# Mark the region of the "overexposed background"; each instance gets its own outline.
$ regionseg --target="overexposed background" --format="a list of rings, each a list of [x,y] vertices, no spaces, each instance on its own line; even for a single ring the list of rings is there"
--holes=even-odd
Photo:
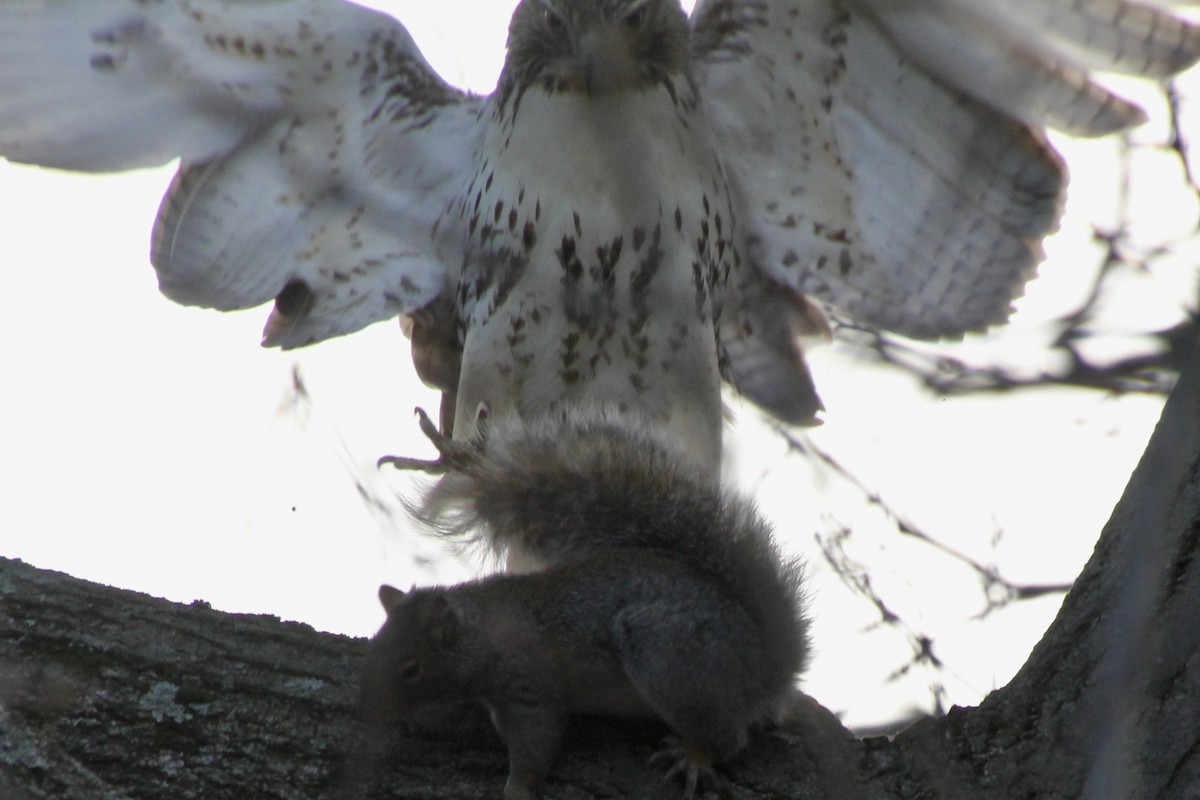
[[[185,602],[200,598],[223,610],[272,613],[331,631],[368,636],[383,619],[374,597],[378,584],[453,580],[471,573],[415,536],[390,497],[415,491],[410,479],[374,469],[378,455],[430,453],[411,414],[414,405],[436,410],[437,398],[414,378],[406,342],[394,321],[302,351],[261,350],[257,345],[267,309],[225,314],[176,306],[159,295],[147,255],[150,226],[172,167],[113,176],[79,176],[0,163],[0,261],[7,284],[0,294],[0,554],[74,575]],[[872,366],[837,344],[813,352],[812,363],[828,413],[810,441],[833,455],[914,524],[1017,584],[1068,584],[1081,567],[1157,420],[1162,397],[1050,389],[999,397],[941,398],[924,393],[909,375]],[[959,561],[894,533],[883,512],[845,482],[793,456],[751,409],[731,400],[738,421],[727,433],[732,452],[730,479],[754,495],[789,546],[809,556],[817,653],[806,688],[852,724],[875,724],[931,702],[970,704],[1011,677],[1056,611],[1061,595],[1015,604],[984,617],[978,576]],[[1011,327],[952,348],[967,361],[999,358],[1034,371],[1047,366],[1044,322],[1078,303],[1100,258],[1090,224],[1116,225],[1119,146],[1106,142],[1062,142],[1074,175],[1066,223]],[[499,71],[512,0],[413,0],[373,3],[404,21],[434,66],[454,84],[489,92]],[[1170,152],[1138,151],[1130,191],[1138,237],[1146,242],[1181,242],[1198,220],[1195,200]],[[1143,281],[1130,281],[1119,297],[1131,329],[1168,325],[1179,312],[1177,297],[1195,297],[1197,250],[1190,241]],[[847,552],[910,630],[878,625],[879,610],[851,595],[819,554],[842,526],[864,533],[847,540]],[[1166,108],[1156,92],[1121,84],[1152,110],[1153,120],[1135,135],[1144,142],[1166,140]],[[912,635],[931,637],[947,670],[905,669]]]

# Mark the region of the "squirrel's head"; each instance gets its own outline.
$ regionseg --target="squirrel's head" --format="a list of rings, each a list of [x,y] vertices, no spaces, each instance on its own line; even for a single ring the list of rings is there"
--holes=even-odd
[[[387,585],[382,585],[378,595],[389,617],[370,643],[362,680],[362,699],[364,712],[370,721],[385,722],[394,720],[397,716],[426,704],[462,695],[455,676],[459,673],[461,657],[460,620],[443,590],[433,589],[413,590],[407,593]]]

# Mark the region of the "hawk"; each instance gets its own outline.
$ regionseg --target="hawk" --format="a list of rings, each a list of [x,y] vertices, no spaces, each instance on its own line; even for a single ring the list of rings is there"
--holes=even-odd
[[[399,315],[406,322],[419,375],[446,393],[445,427],[459,440],[473,437],[485,415],[536,417],[577,404],[604,404],[663,427],[685,457],[711,472],[720,463],[722,379],[781,420],[802,424],[821,408],[802,352],[805,338],[828,336],[824,306],[877,328],[922,338],[953,337],[1003,321],[1042,256],[1041,241],[1058,223],[1066,178],[1045,130],[1100,136],[1140,122],[1141,112],[1094,82],[1093,69],[1167,77],[1200,58],[1200,30],[1167,11],[1127,0],[701,0],[689,18],[675,0],[522,0],[511,19],[505,68],[489,97],[460,92],[433,72],[402,25],[387,16],[336,0],[7,0],[0,7],[0,155],[14,161],[80,171],[117,171],[181,160],[154,227],[150,256],[165,295],[181,303],[231,310],[274,302],[263,343],[287,348],[306,345]]]

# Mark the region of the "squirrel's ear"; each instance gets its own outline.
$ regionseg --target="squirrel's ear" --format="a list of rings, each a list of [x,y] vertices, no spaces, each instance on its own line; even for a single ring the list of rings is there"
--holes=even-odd
[[[379,587],[378,597],[385,611],[389,612],[403,601],[406,593],[389,585],[384,584]]]

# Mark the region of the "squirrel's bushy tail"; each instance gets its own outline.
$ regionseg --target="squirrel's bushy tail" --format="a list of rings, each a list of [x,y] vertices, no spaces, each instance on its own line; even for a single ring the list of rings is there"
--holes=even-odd
[[[448,534],[479,539],[497,552],[548,565],[584,557],[590,552],[611,547],[655,548],[676,553],[686,562],[720,580],[757,621],[777,658],[772,670],[780,683],[789,682],[805,665],[808,647],[801,589],[802,570],[798,560],[784,558],[774,544],[769,527],[750,502],[716,486],[691,467],[657,435],[621,414],[582,410],[534,424],[515,422],[490,429],[480,450],[443,477],[429,492],[418,512],[423,519]]]

